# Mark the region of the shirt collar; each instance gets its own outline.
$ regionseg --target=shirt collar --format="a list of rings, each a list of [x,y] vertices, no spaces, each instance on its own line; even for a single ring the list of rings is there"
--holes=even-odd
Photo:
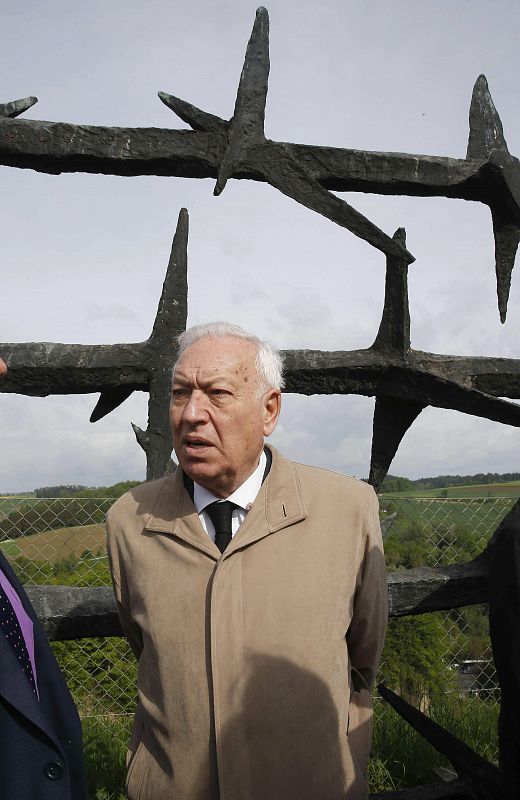
[[[266,456],[264,451],[262,451],[258,466],[250,476],[230,495],[226,498],[221,498],[216,496],[198,483],[194,482],[193,501],[196,509],[199,514],[203,511],[206,506],[213,502],[225,499],[234,503],[238,506],[245,510],[253,503],[261,487],[266,465]]]

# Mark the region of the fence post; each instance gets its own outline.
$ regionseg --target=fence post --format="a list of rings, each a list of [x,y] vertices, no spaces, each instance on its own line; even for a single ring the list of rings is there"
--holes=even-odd
[[[501,691],[501,706],[499,720],[500,767],[502,779],[504,800],[512,800],[520,797],[520,505],[517,504],[499,527],[495,536],[492,558],[489,569],[489,615],[491,640],[495,664]]]

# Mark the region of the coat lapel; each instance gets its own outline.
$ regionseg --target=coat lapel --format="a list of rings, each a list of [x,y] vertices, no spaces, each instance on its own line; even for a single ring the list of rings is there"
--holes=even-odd
[[[59,745],[53,732],[49,727],[44,714],[43,707],[38,700],[20,666],[12,648],[0,632],[0,696],[20,713],[43,731],[55,744]],[[0,566],[18,595],[27,613],[33,622],[33,629],[37,677],[47,667],[44,654],[40,654],[40,638],[44,636],[40,623],[22,587],[4,556],[0,553]],[[59,669],[53,664],[53,668]]]
[[[157,499],[153,510],[145,522],[145,530],[171,534],[187,542],[198,550],[203,552],[216,561],[220,558],[221,553],[202,527],[195,507],[184,486],[182,469],[177,468],[174,474],[165,480]]]
[[[272,462],[271,469],[244,521],[224,553],[224,558],[238,550],[248,546],[265,537],[304,520],[307,516],[297,475],[291,463],[287,460],[273,447],[269,446],[272,456]]]

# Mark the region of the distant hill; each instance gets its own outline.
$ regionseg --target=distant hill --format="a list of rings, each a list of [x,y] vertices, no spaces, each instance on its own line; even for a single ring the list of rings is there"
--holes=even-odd
[[[63,485],[47,487],[42,487],[34,490],[34,495],[38,498],[63,498],[70,497],[93,498],[118,498],[127,491],[143,482],[141,481],[126,481],[117,483],[111,486],[89,487],[78,485]]]
[[[502,483],[510,483],[520,480],[520,472],[518,473],[480,473],[472,475],[443,475],[413,480],[403,477],[388,475],[383,481],[380,492],[389,492],[410,491],[416,489],[431,489],[473,485],[484,485]]]

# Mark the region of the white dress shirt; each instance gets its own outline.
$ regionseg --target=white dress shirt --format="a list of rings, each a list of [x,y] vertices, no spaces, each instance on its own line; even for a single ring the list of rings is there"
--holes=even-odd
[[[239,507],[233,510],[232,519],[232,536],[235,535],[254,501],[261,487],[266,464],[266,456],[264,451],[262,450],[258,466],[252,474],[232,494],[225,498],[219,498],[205,488],[194,482],[193,501],[203,528],[213,541],[215,541],[215,530],[208,514],[204,510],[208,505],[216,501],[223,500],[231,501]]]

